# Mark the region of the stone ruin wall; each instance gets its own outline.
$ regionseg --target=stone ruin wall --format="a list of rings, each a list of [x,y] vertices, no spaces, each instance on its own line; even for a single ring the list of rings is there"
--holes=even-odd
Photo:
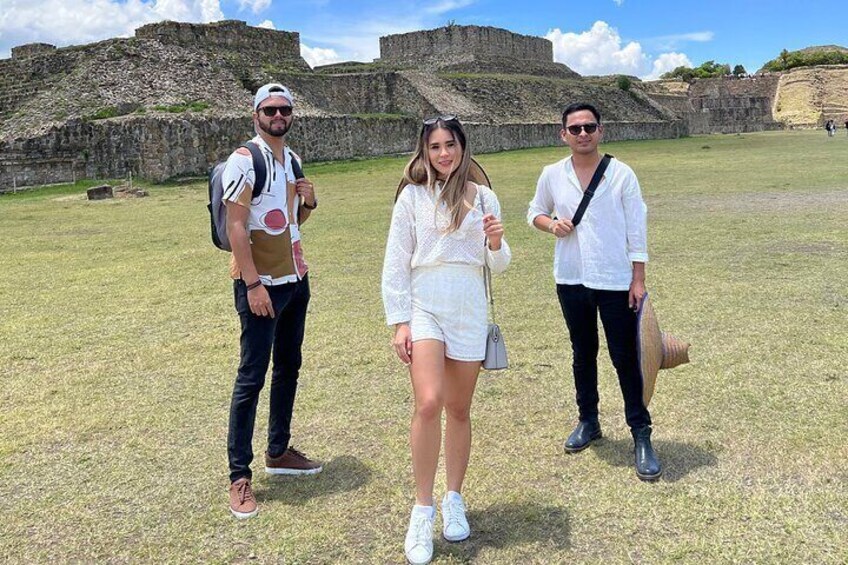
[[[243,21],[225,20],[208,24],[194,24],[168,21],[145,25],[135,31],[135,38],[154,40],[165,45],[177,45],[185,48],[216,51],[235,51],[246,53],[260,54],[264,60],[296,61],[304,71],[312,71],[301,57],[299,33],[286,31],[273,30],[249,26]]]
[[[180,176],[195,176],[208,170],[211,164],[226,158],[234,148],[252,135],[252,123],[249,117],[208,119],[198,116],[186,118],[132,117],[98,122],[74,122],[38,138],[0,143],[0,191],[19,187],[64,182],[82,178],[123,178],[129,173],[157,182]],[[299,118],[290,136],[290,145],[307,161],[322,161],[405,153],[411,152],[420,127],[420,119],[411,117],[364,117],[348,116],[326,117],[308,116]],[[468,123],[466,127],[476,154],[512,149],[558,145],[560,124],[530,123],[498,125]],[[621,122],[605,122],[606,140],[675,138],[685,134],[682,123],[665,121]]]
[[[29,44],[12,48],[12,58],[0,60],[0,120],[7,118],[23,103],[35,95],[46,92],[64,81],[82,79],[94,90],[99,90],[98,78],[91,76],[99,70],[111,81],[139,88],[138,82],[145,82],[145,91],[134,93],[138,99],[159,88],[158,78],[170,79],[177,73],[177,80],[188,83],[179,95],[186,96],[186,92],[201,92],[211,97],[222,85],[218,82],[204,85],[197,74],[209,74],[211,66],[232,66],[237,79],[254,89],[263,83],[245,68],[249,64],[260,66],[273,62],[274,66],[289,72],[312,73],[311,69],[300,54],[299,33],[251,27],[240,21],[223,21],[210,24],[193,24],[170,22],[150,24],[137,29],[134,38],[118,38],[80,46],[57,48],[48,44]],[[164,54],[171,56],[167,63],[177,68],[164,73],[156,67],[155,57]],[[88,69],[95,60],[104,66],[97,69]],[[98,92],[86,92],[88,98],[96,98]],[[85,76],[75,77],[74,72],[87,72]],[[120,69],[131,73],[120,76]],[[160,103],[171,103],[163,98]]]
[[[785,123],[790,127],[823,127],[827,120],[832,119],[842,128],[848,118],[848,65],[830,65],[814,67],[797,68],[781,74],[777,98],[774,105],[774,113],[777,119]]]
[[[135,38],[110,40],[90,45],[57,49],[44,43],[15,47],[12,59],[0,60],[0,120],[17,104],[64,78],[79,60],[89,61],[106,46],[117,52],[134,40],[146,51],[155,44],[178,46],[207,60],[236,60],[234,81],[243,85],[236,98],[248,100],[252,84],[270,77],[290,85],[301,109],[291,144],[308,161],[366,157],[410,151],[421,121],[416,116],[455,111],[459,102],[472,110],[461,113],[475,142],[476,153],[559,144],[559,107],[576,97],[595,100],[604,112],[608,140],[680,137],[692,133],[761,130],[779,126],[770,118],[778,78],[698,81],[683,94],[644,83],[629,93],[581,79],[563,81],[551,78],[527,81],[528,68],[538,64],[539,75],[552,74],[552,45],[545,39],[517,35],[505,30],[473,26],[456,26],[381,38],[382,63],[416,61],[436,43],[443,46],[440,71],[462,69],[464,64],[483,72],[492,61],[502,66],[500,75],[435,75],[418,64],[419,71],[348,72],[342,75],[311,71],[299,55],[299,34],[248,27],[241,21],[205,25],[168,22],[140,27]],[[156,181],[201,174],[253,133],[246,108],[243,116],[225,112],[137,115],[94,121],[71,119],[43,134],[25,139],[6,138],[0,142],[0,191],[20,186],[70,181],[75,178],[121,178],[129,172]],[[274,62],[283,61],[278,74],[270,74],[262,61],[240,71],[257,43],[265,44]],[[518,105],[505,115],[502,106],[514,99]],[[429,76],[430,93],[415,75]]]
[[[543,38],[517,34],[504,29],[476,26],[447,26],[436,29],[380,37],[380,63],[402,67],[422,69],[437,69],[443,72],[472,73],[499,73],[532,75],[579,79],[579,75],[564,65],[553,61],[553,47],[550,41]]]
[[[551,42],[542,38],[522,35],[498,28],[474,26],[445,26],[438,29],[385,36],[380,38],[381,61],[409,62],[421,66],[426,61],[434,58],[448,60],[452,58],[460,58],[469,53],[480,56],[503,57],[547,63],[553,62],[553,48]]]
[[[783,127],[773,116],[773,107],[779,84],[779,74],[766,74],[741,78],[729,77],[697,79],[691,85],[678,81],[658,81],[654,83],[644,83],[640,86],[650,97],[675,113],[686,122],[689,134],[738,133],[779,129]]]
[[[704,122],[691,121],[690,133],[738,133],[779,129],[783,126],[773,119],[772,108],[777,92],[779,75],[774,74],[756,75],[743,78],[727,77],[697,80],[690,86],[688,95],[695,116],[699,116]]]

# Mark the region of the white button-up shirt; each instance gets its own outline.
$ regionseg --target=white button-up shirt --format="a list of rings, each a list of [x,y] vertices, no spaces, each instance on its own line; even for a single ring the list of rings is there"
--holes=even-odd
[[[382,294],[388,325],[411,321],[412,315],[412,271],[417,268],[438,266],[445,264],[465,265],[482,268],[485,262],[493,273],[501,273],[506,269],[511,259],[511,252],[505,238],[501,240],[501,248],[495,252],[486,246],[483,228],[483,211],[501,218],[500,204],[494,192],[486,186],[478,186],[473,208],[469,209],[457,231],[448,231],[451,216],[445,204],[439,201],[439,195],[420,185],[407,185],[400,194],[394,207],[386,249],[382,278]]]
[[[603,290],[629,290],[632,279],[632,262],[648,262],[646,224],[647,208],[642,198],[637,177],[630,167],[616,159],[612,159],[579,225],[565,237],[556,239],[553,273],[557,284],[581,284],[589,288]],[[529,206],[527,222],[532,226],[535,218],[544,215],[570,220],[574,215],[584,194],[570,157],[545,167],[539,178],[535,195]]]

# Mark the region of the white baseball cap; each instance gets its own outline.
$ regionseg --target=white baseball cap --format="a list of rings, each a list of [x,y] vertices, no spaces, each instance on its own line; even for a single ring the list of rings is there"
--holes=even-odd
[[[261,103],[265,100],[273,96],[277,96],[285,98],[293,107],[293,97],[288,88],[278,83],[269,83],[260,87],[255,94],[254,103],[254,111],[256,111]]]

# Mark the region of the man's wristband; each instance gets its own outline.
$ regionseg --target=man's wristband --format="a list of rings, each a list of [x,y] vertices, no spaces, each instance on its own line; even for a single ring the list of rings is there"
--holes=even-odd
[[[305,201],[302,203],[303,207],[309,210],[313,210],[317,208],[318,203],[317,198],[316,199],[315,197],[314,202],[311,206],[306,202]]]
[[[262,285],[262,283],[261,279],[257,280],[257,281],[246,286],[246,289],[249,291],[254,289],[257,288]]]

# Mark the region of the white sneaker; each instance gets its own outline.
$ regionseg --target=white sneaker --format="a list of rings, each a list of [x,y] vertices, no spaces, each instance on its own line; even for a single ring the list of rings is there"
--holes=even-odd
[[[431,561],[433,554],[433,530],[435,519],[435,509],[431,507],[420,506],[416,505],[413,509],[410,519],[409,528],[405,540],[405,553],[407,561],[413,565],[425,565]]]
[[[448,491],[442,501],[443,535],[446,541],[455,542],[466,540],[470,535],[470,528],[466,516],[466,509],[462,497],[459,493],[452,491]]]

